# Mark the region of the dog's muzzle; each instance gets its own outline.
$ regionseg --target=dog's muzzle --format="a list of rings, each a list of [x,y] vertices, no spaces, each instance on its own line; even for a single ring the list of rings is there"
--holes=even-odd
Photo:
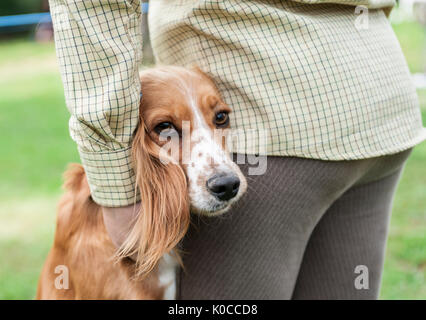
[[[238,193],[240,185],[240,179],[236,175],[232,174],[216,174],[206,181],[206,185],[209,192],[218,199],[222,201],[227,201],[235,197]]]

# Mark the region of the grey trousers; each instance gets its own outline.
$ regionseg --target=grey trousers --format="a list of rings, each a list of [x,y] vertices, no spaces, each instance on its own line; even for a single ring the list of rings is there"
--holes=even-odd
[[[183,243],[185,269],[180,271],[179,276],[177,297],[181,299],[376,299],[379,293],[389,221],[394,193],[405,162],[412,149],[397,154],[361,160],[335,162],[289,157],[268,157],[266,174],[248,177],[249,188],[244,197],[227,213],[221,217],[209,218],[194,216],[191,228]],[[248,165],[241,165],[242,170],[247,175]]]

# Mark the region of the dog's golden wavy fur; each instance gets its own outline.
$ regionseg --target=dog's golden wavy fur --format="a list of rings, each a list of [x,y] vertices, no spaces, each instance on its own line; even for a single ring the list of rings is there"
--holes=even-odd
[[[66,192],[59,203],[54,243],[43,269],[37,291],[37,299],[162,299],[164,289],[158,286],[158,276],[154,270],[142,281],[136,281],[132,279],[135,273],[136,264],[126,258],[119,261],[114,260],[116,249],[107,234],[104,224],[100,207],[91,200],[89,187],[85,175],[83,167],[77,164],[72,164],[65,174],[65,186]],[[69,271],[69,277],[68,288],[59,288],[55,287],[57,275],[54,270],[58,266],[66,266]]]

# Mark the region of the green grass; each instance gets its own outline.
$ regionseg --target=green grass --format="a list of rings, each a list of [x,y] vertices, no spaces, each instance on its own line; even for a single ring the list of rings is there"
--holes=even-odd
[[[57,201],[57,196],[47,196],[30,197],[21,199],[9,200],[3,199],[0,203],[0,255],[1,259],[0,276],[0,299],[34,299],[38,278],[44,261],[53,239],[55,216],[55,209]]]
[[[62,86],[55,62],[54,49],[53,44],[38,44],[21,40],[0,44],[0,249],[0,299],[30,299],[34,298],[38,278],[42,265],[53,239],[56,202],[60,193],[61,175],[68,162],[79,162],[75,144],[69,137],[67,121],[69,116],[65,106]],[[402,179],[397,191],[391,224],[381,295],[381,299],[426,299],[426,143],[416,147],[408,162]],[[407,23],[396,26],[396,31],[408,60],[411,71],[420,72],[424,69],[421,47],[424,36],[420,27],[412,23]],[[426,89],[419,92],[424,122],[426,124]]]
[[[21,40],[0,44],[0,142],[1,146],[0,167],[0,258],[2,262],[0,266],[0,299],[33,299],[40,270],[53,238],[56,205],[61,183],[61,176],[68,162],[79,161],[75,145],[69,136],[67,125],[69,115],[65,106],[62,86],[56,64],[53,44],[40,44]]]
[[[381,299],[426,299],[426,195],[426,144],[424,143],[417,146],[414,150],[406,165],[401,181],[398,187],[395,199],[385,263],[381,295]],[[426,119],[426,98],[422,100],[423,111],[423,119]]]
[[[400,43],[408,63],[409,68],[412,73],[422,72],[426,72],[426,33],[424,27],[419,24],[415,23],[410,23],[406,22],[394,26],[394,30]]]
[[[36,193],[43,195],[48,193],[57,192],[61,181],[61,175],[67,162],[78,161],[78,156],[74,142],[70,138],[67,126],[69,115],[64,103],[63,88],[57,70],[53,44],[38,44],[27,42],[13,42],[7,46],[3,44],[0,48],[1,55],[6,57],[0,65],[0,135],[2,150],[0,160],[0,194],[4,197],[15,196],[18,189],[20,197]],[[8,49],[1,51],[3,47]]]
[[[23,39],[18,38],[18,39],[6,41],[7,42],[0,42],[0,57],[1,65],[13,63],[18,63],[23,59],[27,60],[33,58],[41,59],[44,58],[52,58],[52,53],[54,50],[54,45],[51,43],[42,43],[30,42]]]

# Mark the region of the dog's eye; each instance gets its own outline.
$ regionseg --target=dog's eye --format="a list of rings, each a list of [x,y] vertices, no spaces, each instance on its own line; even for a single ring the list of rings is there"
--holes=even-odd
[[[176,131],[176,129],[172,123],[168,122],[164,122],[159,124],[154,128],[154,131],[158,134],[166,134],[171,133],[174,131]]]
[[[229,121],[229,116],[227,112],[221,111],[223,112],[220,112],[216,113],[214,123],[215,121],[216,126],[220,127],[224,127],[224,126],[228,125]]]

